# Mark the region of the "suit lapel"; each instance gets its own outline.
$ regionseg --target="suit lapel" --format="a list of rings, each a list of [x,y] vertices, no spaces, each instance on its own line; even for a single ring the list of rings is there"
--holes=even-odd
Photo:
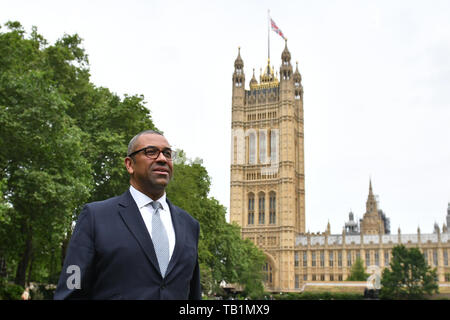
[[[166,272],[166,278],[176,264],[179,257],[183,249],[185,242],[185,228],[183,227],[183,223],[181,215],[179,213],[177,208],[171,204],[171,203],[166,197],[166,200],[169,206],[173,225],[175,233],[175,247]]]
[[[136,204],[131,195],[129,190],[122,195],[119,204],[119,213],[124,222],[139,244],[145,253],[148,259],[158,272],[160,272],[159,266],[153,244],[151,238],[143,220],[139,210]]]

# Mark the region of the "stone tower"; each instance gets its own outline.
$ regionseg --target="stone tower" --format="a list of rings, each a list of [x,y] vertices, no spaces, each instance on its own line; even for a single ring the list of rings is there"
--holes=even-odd
[[[361,234],[385,234],[386,232],[385,227],[384,216],[379,208],[378,210],[378,205],[372,190],[372,184],[370,180],[369,187],[369,193],[368,198],[366,204],[366,212],[363,217],[360,224]]]
[[[266,253],[267,261],[265,268],[267,289],[276,290],[287,290],[294,287],[294,250],[296,234],[305,232],[305,193],[304,168],[303,90],[298,65],[294,72],[291,63],[291,56],[286,43],[281,58],[281,65],[279,73],[275,74],[269,60],[258,81],[253,70],[253,76],[249,83],[249,90],[245,89],[244,64],[239,50],[234,66],[232,97],[231,175],[230,182],[230,220],[242,226],[242,237],[251,240]]]

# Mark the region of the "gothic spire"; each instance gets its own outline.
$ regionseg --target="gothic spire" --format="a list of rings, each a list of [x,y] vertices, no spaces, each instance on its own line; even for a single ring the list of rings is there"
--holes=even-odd
[[[378,210],[376,200],[374,195],[373,192],[371,178],[369,181],[369,193],[366,205],[366,212],[369,213],[378,213]]]
[[[292,73],[292,66],[290,62],[291,58],[291,55],[287,47],[287,40],[285,40],[285,49],[283,50],[281,58],[282,58],[282,64],[280,70],[280,80],[287,80],[291,79]]]
[[[257,85],[258,83],[257,79],[256,81],[255,73],[255,69],[253,69],[253,75],[251,80],[250,81],[250,86],[251,88]]]
[[[234,64],[235,70],[234,69],[233,79],[234,87],[244,89],[245,77],[243,70],[244,64],[240,54],[240,47],[238,47],[238,55],[236,59]]]
[[[240,55],[240,47],[238,47],[238,55],[236,59],[234,64],[235,68],[235,70],[242,70],[244,66],[243,60],[242,59]]]
[[[288,64],[290,65],[291,55],[287,47],[287,39],[285,39],[285,47],[282,53],[282,61],[283,65]]]

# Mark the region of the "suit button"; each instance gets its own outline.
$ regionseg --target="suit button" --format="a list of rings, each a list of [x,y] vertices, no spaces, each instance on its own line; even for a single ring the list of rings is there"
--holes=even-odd
[[[166,287],[165,284],[161,284],[160,288],[163,289],[167,288]]]

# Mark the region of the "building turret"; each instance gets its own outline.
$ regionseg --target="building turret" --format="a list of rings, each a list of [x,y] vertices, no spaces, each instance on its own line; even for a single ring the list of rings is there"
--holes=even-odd
[[[294,92],[295,98],[296,100],[304,98],[303,97],[303,88],[301,83],[302,79],[301,75],[298,69],[298,62],[296,62],[296,69],[293,75],[294,87]]]
[[[287,47],[287,40],[285,40],[285,48],[282,53],[282,65],[280,69],[280,80],[281,82],[292,79],[292,66],[290,62],[291,58],[291,55]]]
[[[235,89],[240,89],[243,91],[245,88],[245,77],[243,69],[244,68],[244,64],[242,59],[240,55],[240,46],[238,49],[238,55],[235,61],[234,65],[235,69],[233,75],[233,93]]]
[[[255,69],[253,69],[253,75],[251,80],[250,81],[250,88],[251,90],[255,88],[258,84],[258,82],[255,77]]]
[[[349,221],[345,223],[344,230],[345,228],[345,233],[348,235],[355,235],[359,234],[359,232],[358,223],[354,220],[354,216],[353,212],[350,211],[349,216]]]
[[[435,234],[439,234],[440,232],[439,226],[438,225],[436,221],[434,224],[434,229],[433,233]]]
[[[232,122],[231,126],[232,128],[233,142],[235,150],[233,157],[234,164],[242,163],[245,156],[243,155],[242,148],[244,148],[244,142],[239,140],[239,137],[243,136],[243,126],[245,118],[245,113],[244,109],[245,101],[245,75],[243,70],[244,64],[240,54],[240,48],[239,46],[237,58],[236,57],[234,64],[234,71],[232,77]],[[231,173],[233,174],[240,175],[239,171],[236,171]]]

